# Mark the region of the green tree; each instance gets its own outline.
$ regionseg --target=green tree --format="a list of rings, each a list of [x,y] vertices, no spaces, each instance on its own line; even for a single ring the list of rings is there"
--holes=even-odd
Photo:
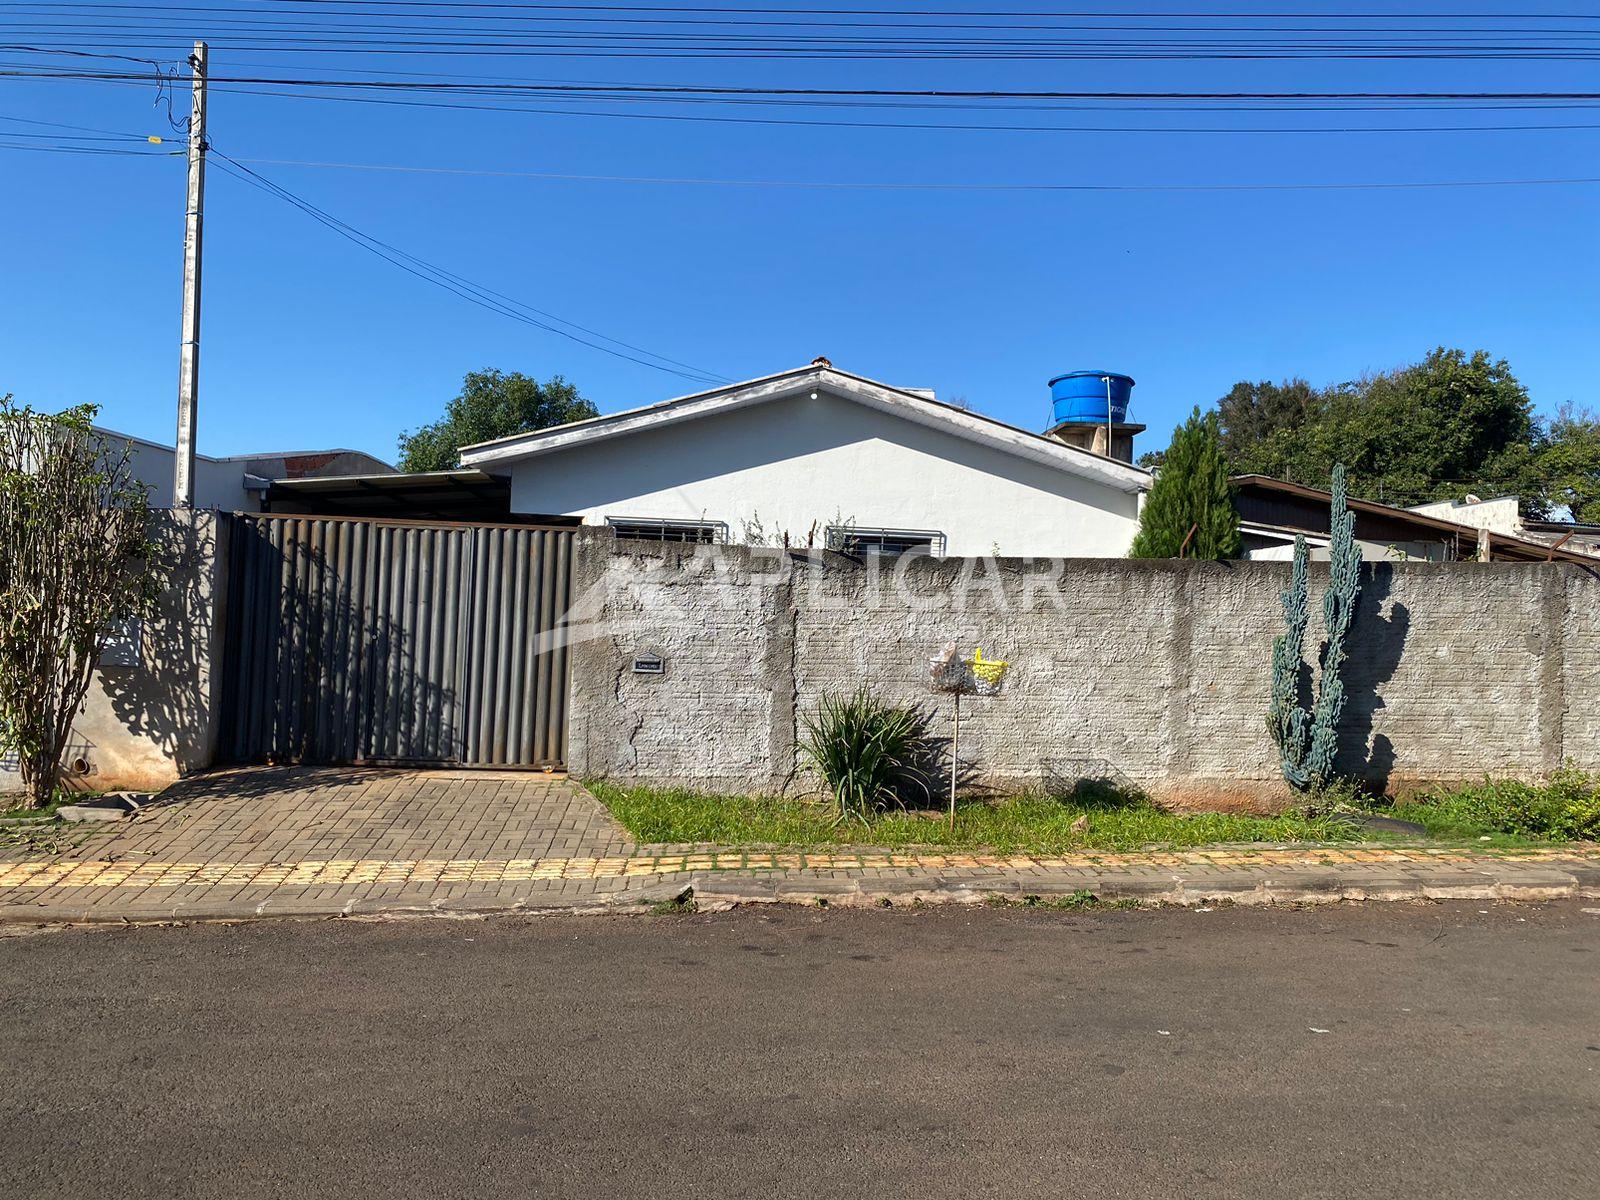
[[[1542,488],[1546,516],[1566,515],[1571,520],[1586,523],[1600,523],[1600,415],[1568,405],[1561,408],[1550,422],[1544,444],[1538,455],[1533,472]]]
[[[1493,359],[1485,352],[1438,348],[1416,364],[1316,392],[1295,381],[1282,385],[1238,384],[1225,400],[1240,432],[1224,440],[1232,468],[1324,487],[1336,463],[1346,464],[1351,495],[1401,505],[1480,494],[1525,493],[1530,511],[1539,512],[1545,503],[1532,471],[1543,442],[1527,392],[1503,359]],[[1256,394],[1265,385],[1276,391],[1264,399]]]
[[[1217,409],[1223,452],[1231,463],[1262,454],[1262,448],[1280,431],[1298,431],[1318,409],[1321,396],[1305,379],[1295,378],[1280,383],[1240,381],[1218,403]]]
[[[450,401],[441,420],[399,436],[400,470],[410,472],[450,470],[459,466],[459,452],[462,446],[598,416],[598,409],[559,375],[542,384],[517,372],[489,370],[467,373],[460,394]]]
[[[1242,550],[1238,512],[1228,480],[1227,466],[1221,448],[1217,415],[1195,409],[1187,422],[1177,428],[1143,509],[1129,557],[1139,558],[1166,558],[1183,557],[1214,560],[1238,557]]]
[[[34,808],[48,803],[57,786],[61,760],[102,650],[118,622],[141,613],[151,598],[149,489],[131,475],[131,444],[112,442],[92,426],[98,409],[85,405],[52,416],[14,405],[8,395],[0,400],[0,749],[17,757],[27,800]]]

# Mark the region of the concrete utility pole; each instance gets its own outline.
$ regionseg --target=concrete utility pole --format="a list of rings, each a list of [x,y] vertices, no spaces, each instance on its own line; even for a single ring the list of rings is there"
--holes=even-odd
[[[173,501],[177,508],[193,508],[195,503],[195,427],[199,358],[203,204],[206,143],[206,87],[208,46],[204,41],[196,41],[189,61],[192,71],[192,104],[188,142],[188,171],[180,371]]]

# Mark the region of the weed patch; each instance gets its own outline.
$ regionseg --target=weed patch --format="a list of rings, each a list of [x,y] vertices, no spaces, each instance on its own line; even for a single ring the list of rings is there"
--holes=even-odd
[[[679,895],[651,904],[647,911],[650,916],[667,916],[692,915],[698,912],[698,905],[691,890],[686,890]]]
[[[840,823],[831,806],[802,799],[712,795],[681,789],[623,787],[596,780],[587,785],[636,839],[644,843],[708,843],[730,847],[775,846],[801,849],[842,845],[993,850],[998,853],[1048,854],[1097,849],[1132,850],[1148,847],[1186,847],[1215,844],[1350,841],[1357,835],[1350,823],[1331,815],[1295,814],[1273,817],[1217,813],[1182,814],[1166,812],[1136,793],[1102,794],[1091,792],[1065,797],[1032,794],[992,801],[971,799],[959,803],[953,825],[941,815],[894,809]]]
[[[1600,777],[1567,766],[1542,784],[1487,778],[1480,783],[1428,789],[1372,809],[1423,825],[1431,837],[1443,840],[1489,839],[1498,844],[1511,845],[1534,841],[1600,840]]]

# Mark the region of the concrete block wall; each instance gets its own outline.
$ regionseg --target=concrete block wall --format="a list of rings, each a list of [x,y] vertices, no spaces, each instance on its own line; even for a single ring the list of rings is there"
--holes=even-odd
[[[210,766],[215,753],[230,518],[210,511],[170,512],[159,514],[155,531],[156,554],[152,566],[159,584],[155,611],[140,623],[136,663],[98,666],[73,730],[62,783],[77,790],[159,789],[186,773]],[[14,763],[0,761],[0,792],[21,787]],[[86,769],[73,770],[74,760]]]
[[[580,538],[576,575],[580,610],[574,631],[571,768],[574,774],[732,791],[784,791],[808,785],[795,760],[802,719],[824,694],[866,685],[882,695],[930,707],[936,736],[947,736],[951,699],[927,690],[927,660],[948,641],[1012,663],[1001,697],[963,699],[962,760],[974,781],[1008,789],[1094,777],[1130,778],[1169,800],[1208,805],[1260,805],[1285,798],[1266,724],[1272,640],[1282,628],[1279,594],[1290,578],[1288,563],[1192,563],[1113,560],[921,559],[882,569],[834,555],[807,557],[742,547],[681,547],[619,542],[602,535]],[[1351,644],[1340,751],[1345,769],[1391,788],[1415,781],[1548,773],[1567,759],[1600,770],[1600,574],[1572,564],[1369,563]],[[1313,565],[1309,655],[1316,652],[1325,567]],[[659,655],[666,665],[660,676],[633,673],[637,655]]]

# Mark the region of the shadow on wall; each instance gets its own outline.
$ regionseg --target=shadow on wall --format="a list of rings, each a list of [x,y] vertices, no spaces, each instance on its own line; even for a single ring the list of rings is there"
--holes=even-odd
[[[126,666],[103,664],[96,671],[99,686],[118,722],[134,739],[147,743],[181,774],[208,766],[214,749],[215,698],[212,691],[214,658],[220,647],[218,558],[220,521],[214,514],[170,514],[157,517],[151,566],[157,586],[155,609],[143,620],[136,662]],[[105,744],[94,767],[114,780],[117,768],[110,743]]]
[[[472,617],[463,604],[462,578],[469,567],[465,541],[455,530],[420,529],[313,520],[235,523],[229,580],[229,631],[222,669],[226,676],[219,713],[218,759],[228,762],[323,763],[457,761],[468,733],[456,686],[473,645],[465,635]]]
[[[911,764],[912,772],[926,793],[928,807],[940,808],[949,802],[952,765],[953,706],[951,696],[940,696],[935,700],[918,706],[921,724],[917,755]],[[962,739],[966,749],[958,745],[959,754],[954,765],[957,793],[964,797],[971,798],[997,794],[995,790],[982,782],[980,767],[971,753],[970,733]],[[970,713],[963,713],[964,722],[970,719]]]
[[[1072,800],[1106,802],[1144,795],[1144,788],[1114,763],[1104,758],[1086,756],[1082,757],[1052,757],[1041,760],[1041,784],[1046,795]]]
[[[1410,610],[1402,603],[1394,602],[1385,618],[1382,607],[1392,594],[1395,565],[1375,561],[1363,565],[1363,576],[1346,664],[1343,671],[1346,699],[1340,723],[1336,767],[1341,774],[1364,781],[1377,790],[1386,790],[1395,764],[1395,750],[1387,735],[1373,735],[1374,717],[1385,706],[1380,690],[1393,677],[1404,654],[1410,626]]]

